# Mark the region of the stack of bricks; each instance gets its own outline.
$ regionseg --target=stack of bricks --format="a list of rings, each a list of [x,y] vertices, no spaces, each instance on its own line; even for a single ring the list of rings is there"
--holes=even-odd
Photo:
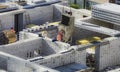
[[[0,34],[0,45],[12,43],[16,41],[17,40],[16,37],[15,33],[14,33],[9,30],[5,30],[6,31],[2,31]]]
[[[0,45],[7,44],[8,42],[7,38],[6,38],[4,33],[2,32],[0,32]]]

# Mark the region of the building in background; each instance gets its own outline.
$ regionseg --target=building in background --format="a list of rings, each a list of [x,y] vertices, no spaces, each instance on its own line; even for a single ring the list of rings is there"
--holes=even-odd
[[[110,3],[115,3],[120,5],[120,0],[109,0]]]
[[[71,3],[75,3],[79,5],[81,9],[82,8],[87,9],[91,9],[91,6],[96,4],[107,3],[110,1],[108,0],[69,0],[70,5]]]

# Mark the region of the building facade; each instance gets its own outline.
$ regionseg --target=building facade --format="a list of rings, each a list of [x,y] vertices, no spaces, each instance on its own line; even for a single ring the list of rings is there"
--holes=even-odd
[[[91,9],[91,6],[97,4],[104,3],[108,3],[110,1],[108,0],[70,0],[69,3],[74,3],[78,4],[80,8]]]

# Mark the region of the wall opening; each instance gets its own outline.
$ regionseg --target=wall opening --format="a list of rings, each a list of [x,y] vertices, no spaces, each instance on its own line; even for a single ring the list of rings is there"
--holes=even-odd
[[[15,17],[15,23],[14,28],[17,33],[19,29],[18,28],[18,24],[19,14],[16,14]]]
[[[23,13],[19,13],[21,14],[15,14],[14,19],[14,28],[17,34],[20,30],[21,32],[23,28]]]

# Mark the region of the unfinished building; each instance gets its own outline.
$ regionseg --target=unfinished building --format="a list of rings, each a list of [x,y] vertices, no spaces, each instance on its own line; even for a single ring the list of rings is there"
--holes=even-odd
[[[115,65],[119,64],[119,37],[120,34],[119,29],[119,25],[115,23],[111,23],[109,20],[109,22],[107,21],[96,19],[98,17],[94,17],[94,15],[91,16],[93,17],[89,17],[82,19],[76,18],[75,25],[75,29],[73,33],[72,40],[72,44],[70,44],[71,46],[79,48],[80,51],[85,50],[90,48],[96,46],[96,49],[92,52],[86,52],[86,56],[89,53],[96,55],[94,56],[95,62],[95,66],[98,72],[99,71],[100,71],[109,66]],[[36,35],[33,35],[31,34],[29,35],[26,35],[30,32],[26,31],[28,32],[24,31],[22,35],[29,36],[25,38],[27,39],[31,38],[31,36],[30,35],[32,35],[32,38],[33,37],[37,37],[37,35],[38,34],[34,33]],[[89,38],[91,37],[95,38],[98,37],[101,39],[97,41],[90,41],[90,43],[86,42],[87,39],[85,38]],[[75,42],[79,40],[82,40],[87,43],[82,45],[79,45]],[[108,4],[108,6],[111,5],[111,4]],[[117,6],[113,4],[112,4],[112,5]],[[115,52],[115,54],[112,53]],[[92,13],[94,13],[93,11]],[[98,6],[99,8],[99,5]]]
[[[0,46],[0,51],[10,54],[17,57],[17,58],[15,61],[19,62],[19,59],[21,59],[28,62],[35,63],[38,65],[41,65],[46,66],[50,68],[55,69],[55,71],[69,72],[80,71],[81,69],[81,64],[83,69],[87,69],[88,67],[86,62],[87,62],[88,53],[94,55],[94,59],[95,61],[93,66],[94,66],[96,71],[100,71],[109,66],[115,65],[119,64],[120,60],[119,51],[120,47],[119,49],[120,44],[119,39],[120,32],[119,31],[119,25],[115,23],[112,23],[107,21],[103,21],[95,18],[97,18],[96,16],[92,15],[92,17],[89,17],[84,19],[80,19],[80,17],[84,17],[84,12],[82,16],[80,15],[82,11],[78,10],[69,8],[64,6],[64,7],[60,5],[55,4],[57,5],[48,6],[51,7],[50,10],[51,16],[43,18],[45,21],[43,22],[43,20],[41,18],[37,20],[36,18],[35,21],[33,16],[33,21],[31,20],[32,22],[36,22],[37,26],[39,27],[39,24],[37,24],[40,20],[40,23],[43,23],[46,21],[50,21],[51,22],[56,21],[60,21],[62,12],[67,11],[72,11],[74,16],[76,17],[75,22],[75,27],[72,38],[72,42],[70,44],[57,41],[58,42],[53,42],[47,38],[41,37],[36,33],[37,29],[33,30],[32,32],[27,29],[23,30],[25,31],[20,32],[20,37],[21,37],[19,41],[15,43],[11,44],[5,45]],[[15,70],[11,67],[15,67],[17,63],[15,65],[11,66],[10,67],[9,61],[4,63],[5,65],[0,65],[0,68],[13,72],[28,72],[26,71],[22,70],[27,68],[20,68],[22,64],[24,66],[22,67],[26,67],[27,66],[23,63],[19,63],[20,65],[20,67],[16,68],[16,70]],[[84,44],[80,44],[75,41],[84,40],[88,40],[85,38],[91,38],[91,37],[95,38],[99,38],[99,40],[97,41],[88,41]],[[94,49],[92,52],[92,53],[87,51],[87,49],[93,48],[95,48]],[[3,59],[2,55],[3,53],[0,54],[1,59]],[[4,60],[3,60],[0,60],[0,63],[3,63]],[[30,70],[32,71],[27,71],[29,72],[33,72],[35,69]],[[5,59],[6,60],[10,60],[8,59],[12,57],[9,57]],[[108,4],[108,6],[110,5],[112,4]],[[38,18],[40,17],[36,15]],[[25,22],[24,20],[23,18],[23,22]],[[86,15],[89,16],[89,15],[90,14]],[[56,24],[55,28],[57,26]],[[54,32],[57,33],[57,31]],[[66,10],[61,10],[64,9]],[[33,12],[31,15],[32,16]],[[41,13],[44,14],[46,13]],[[52,9],[52,13],[51,11]]]

